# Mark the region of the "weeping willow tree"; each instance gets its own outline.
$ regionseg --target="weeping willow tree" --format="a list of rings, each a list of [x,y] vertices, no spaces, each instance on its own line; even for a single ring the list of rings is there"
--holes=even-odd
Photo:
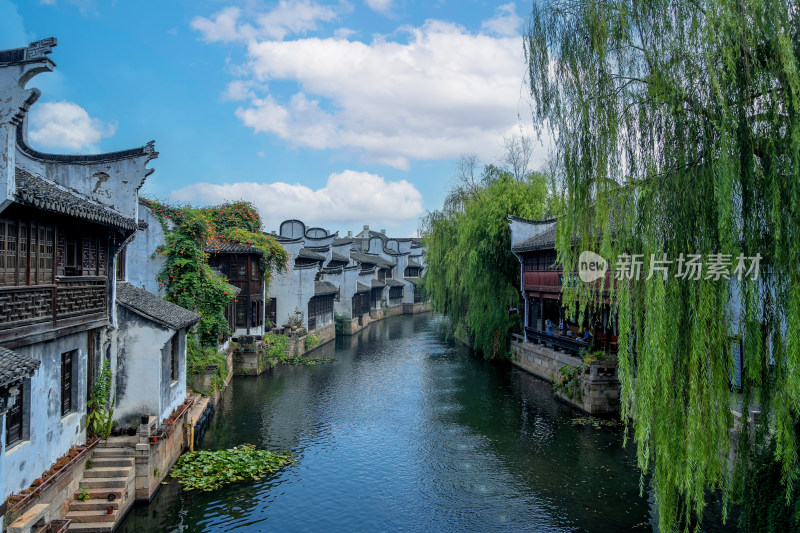
[[[518,322],[518,318],[509,316],[508,310],[519,303],[520,264],[511,251],[507,214],[528,218],[541,218],[545,212],[548,195],[547,179],[543,174],[523,172],[517,167],[506,170],[490,165],[484,168],[482,177],[474,175],[476,159],[469,157],[461,161],[460,179],[446,199],[442,209],[431,212],[422,220],[421,231],[426,249],[426,270],[424,288],[435,310],[449,317],[458,330],[463,329],[475,349],[483,352],[487,358],[505,354],[509,334]]]
[[[558,224],[557,255],[566,270],[576,271],[579,252],[592,249],[619,266],[620,254],[642,254],[642,280],[625,278],[611,287],[618,314],[622,417],[631,421],[641,471],[650,472],[662,532],[701,522],[707,490],[720,490],[726,499],[742,495],[737,479],[768,440],[779,469],[783,495],[790,499],[798,474],[798,449],[795,427],[800,409],[800,104],[798,4],[783,0],[545,0],[534,3],[525,38],[535,125],[553,135],[561,162],[570,209]],[[752,430],[744,423],[734,470],[729,463],[734,349],[741,340],[743,346],[741,386],[742,413],[757,405],[761,413]],[[703,266],[730,260],[729,279],[703,270],[700,278],[680,276],[681,254],[702,254]],[[597,304],[601,296],[590,286],[564,287],[565,300],[580,313]],[[757,274],[750,260],[744,276],[734,276],[739,258],[761,257]],[[657,268],[648,280],[651,265]]]

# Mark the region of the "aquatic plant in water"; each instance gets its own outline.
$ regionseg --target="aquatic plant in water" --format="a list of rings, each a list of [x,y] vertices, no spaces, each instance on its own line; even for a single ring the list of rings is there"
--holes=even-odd
[[[246,480],[259,480],[264,474],[272,473],[289,464],[293,463],[289,453],[274,453],[269,451],[256,449],[255,445],[243,444],[230,449],[211,451],[200,451],[190,452],[180,457],[169,475],[178,480],[186,490],[212,491],[228,484]]]

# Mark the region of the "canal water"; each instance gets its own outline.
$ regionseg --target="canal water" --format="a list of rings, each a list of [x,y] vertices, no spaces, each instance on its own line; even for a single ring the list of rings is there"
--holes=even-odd
[[[442,338],[436,318],[429,314],[396,317],[371,325],[366,331],[321,348],[322,355],[335,357],[337,362],[308,367],[280,366],[258,377],[235,378],[203,441],[202,449],[220,449],[248,442],[273,451],[291,451],[297,463],[268,478],[236,484],[212,493],[183,492],[175,480],[163,486],[149,505],[136,506],[121,525],[121,532],[303,532],[408,531],[412,532],[573,531],[653,531],[652,501],[639,495],[639,476],[632,447],[622,448],[622,429],[574,424],[583,414],[553,399],[550,385],[510,366],[486,362],[462,346]],[[734,531],[708,516],[703,531]]]

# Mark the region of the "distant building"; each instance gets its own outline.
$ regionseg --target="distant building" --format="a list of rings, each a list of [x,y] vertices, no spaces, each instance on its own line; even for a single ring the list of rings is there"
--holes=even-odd
[[[276,310],[276,326],[284,325],[298,312],[303,314],[303,325],[312,331],[331,325],[335,314],[346,320],[345,333],[353,333],[372,321],[396,314],[418,311],[430,308],[416,289],[416,284],[424,272],[424,250],[416,238],[395,239],[386,237],[385,232],[371,232],[367,225],[360,234],[343,238],[322,228],[307,228],[300,220],[287,220],[280,224],[279,232],[274,235],[290,256],[287,274],[274,278],[269,287],[268,296]]]

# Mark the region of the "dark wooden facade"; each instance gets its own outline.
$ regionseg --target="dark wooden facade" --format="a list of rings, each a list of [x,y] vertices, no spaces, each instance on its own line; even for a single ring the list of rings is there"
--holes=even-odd
[[[235,301],[233,316],[228,319],[234,330],[245,330],[248,334],[261,328],[264,324],[264,276],[260,269],[260,252],[253,248],[246,248],[242,247],[242,251],[222,251],[210,252],[209,265],[219,271],[227,278],[229,283],[241,290]]]
[[[0,342],[11,347],[25,343],[23,339],[63,328],[87,326],[96,326],[95,322],[106,320],[108,311],[108,278],[111,262],[112,233],[109,228],[99,225],[20,206],[11,206],[0,215]]]
[[[612,303],[607,301],[580,323],[573,317],[567,316],[561,304],[563,279],[564,275],[563,269],[556,261],[556,249],[549,248],[521,253],[523,269],[523,286],[528,308],[525,314],[528,322],[523,325],[532,332],[545,332],[547,320],[553,322],[553,334],[559,334],[558,327],[562,319],[566,321],[568,327],[577,337],[585,327],[589,327],[592,335],[592,348],[614,353],[617,351],[616,323]],[[603,290],[607,291],[611,279],[608,275],[606,279],[598,282],[597,288],[600,289],[600,284],[605,283]]]

